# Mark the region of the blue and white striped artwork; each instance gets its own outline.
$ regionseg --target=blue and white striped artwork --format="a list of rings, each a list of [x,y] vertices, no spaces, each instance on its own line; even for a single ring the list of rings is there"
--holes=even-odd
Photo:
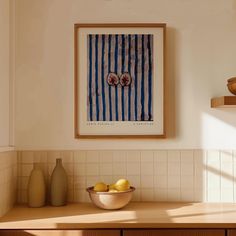
[[[89,34],[87,37],[87,52],[88,57],[87,80],[87,121],[153,121],[153,34]]]

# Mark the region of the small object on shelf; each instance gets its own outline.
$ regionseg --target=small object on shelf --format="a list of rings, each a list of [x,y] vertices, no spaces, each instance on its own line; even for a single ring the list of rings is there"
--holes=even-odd
[[[27,192],[28,196],[28,206],[31,207],[41,207],[45,205],[46,195],[46,185],[45,180],[42,169],[40,167],[40,163],[34,163],[33,169],[31,172],[28,184]]]
[[[66,205],[67,195],[68,184],[67,179],[67,175],[65,170],[63,166],[62,165],[62,159],[58,158],[57,160],[56,158],[56,165],[53,171],[51,178],[51,187],[50,191],[51,203],[52,206],[61,206]]]
[[[223,97],[212,98],[211,101],[211,108],[236,108],[236,96],[221,96]]]
[[[236,77],[231,77],[233,78],[228,79],[228,83],[227,86],[229,90],[232,94],[236,95]]]

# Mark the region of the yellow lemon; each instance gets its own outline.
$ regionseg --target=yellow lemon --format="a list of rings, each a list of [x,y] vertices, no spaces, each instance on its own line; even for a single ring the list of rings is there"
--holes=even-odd
[[[94,187],[94,191],[99,192],[106,192],[108,189],[106,184],[102,182],[98,182],[100,183],[96,183]]]
[[[119,179],[115,184],[115,189],[119,191],[125,191],[129,189],[130,189],[130,184],[128,180],[124,179]]]
[[[115,189],[109,189],[108,193],[109,192],[110,192],[114,193],[119,191]]]
[[[115,184],[110,184],[108,188],[109,188],[109,192],[111,190],[115,190],[116,189]]]

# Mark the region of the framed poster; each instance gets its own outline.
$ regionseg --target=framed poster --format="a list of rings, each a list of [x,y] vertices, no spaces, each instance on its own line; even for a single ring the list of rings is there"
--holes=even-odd
[[[164,123],[165,111],[164,103],[165,93],[164,84],[165,38],[166,24],[75,24],[74,38],[75,42],[75,138],[165,138],[165,127]]]

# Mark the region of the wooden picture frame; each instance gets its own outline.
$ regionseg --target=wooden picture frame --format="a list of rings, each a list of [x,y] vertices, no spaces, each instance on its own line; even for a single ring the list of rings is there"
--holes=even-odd
[[[107,139],[116,138],[165,138],[165,44],[166,24],[162,23],[138,24],[74,24],[74,75],[75,115],[74,113],[75,129],[75,138],[103,138]]]

